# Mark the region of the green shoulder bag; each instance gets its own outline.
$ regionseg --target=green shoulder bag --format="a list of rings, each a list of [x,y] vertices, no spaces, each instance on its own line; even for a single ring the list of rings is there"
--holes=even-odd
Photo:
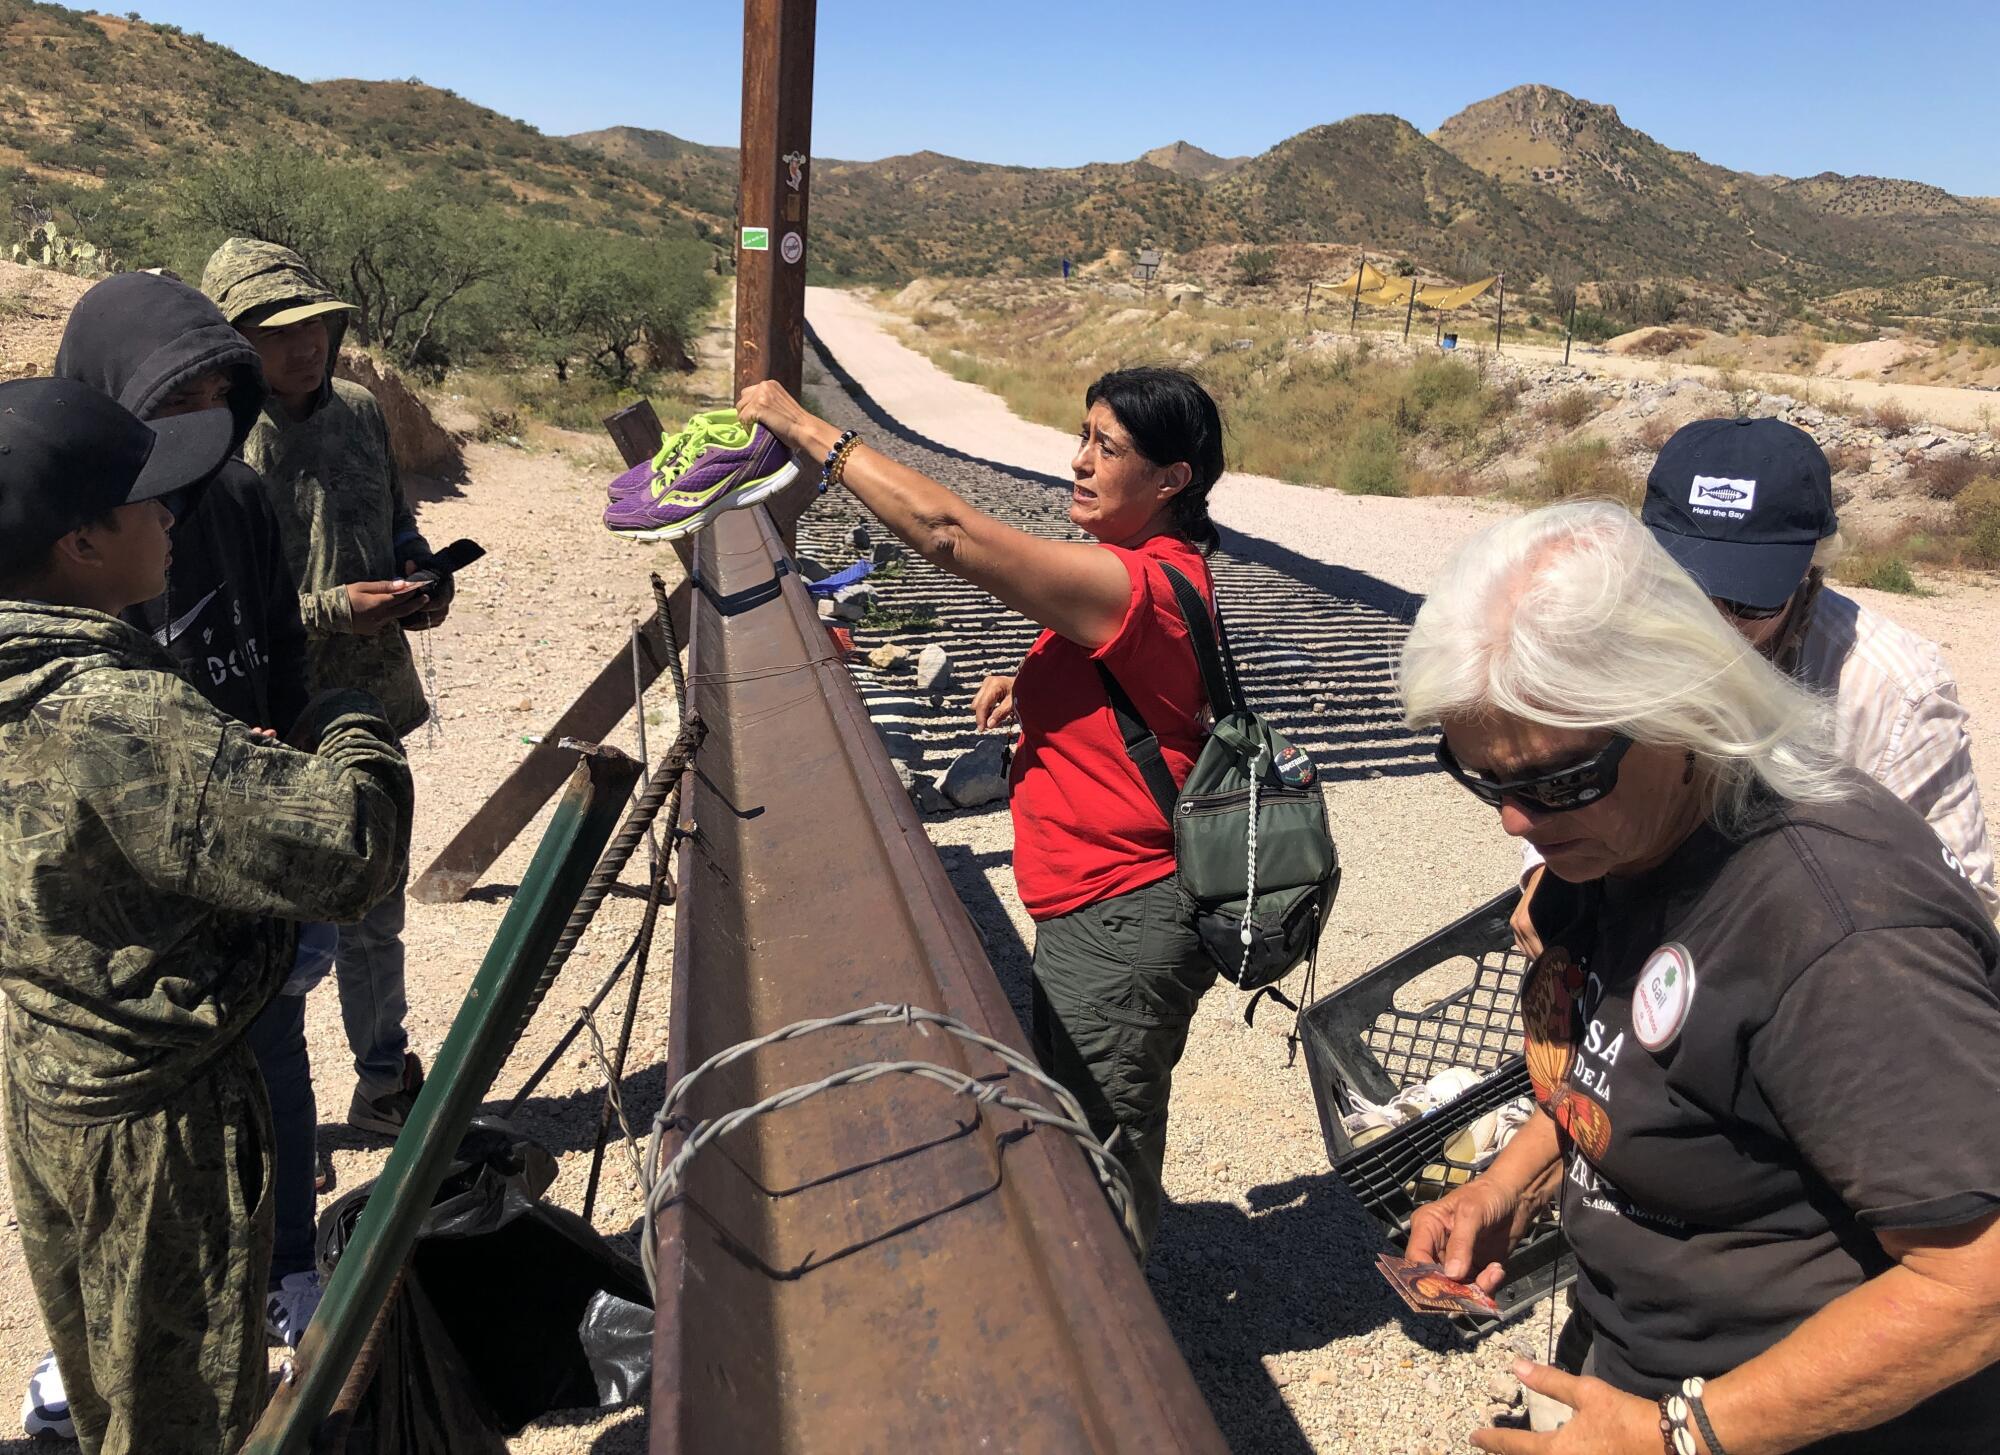
[[[1194,908],[1194,927],[1221,975],[1245,991],[1262,991],[1297,1009],[1271,986],[1312,954],[1338,889],[1340,866],[1311,758],[1247,705],[1219,608],[1213,617],[1197,589],[1174,567],[1162,565],[1188,630],[1214,720],[1185,783],[1176,788],[1156,738],[1119,682],[1101,663],[1098,667],[1128,754],[1173,830],[1178,880]]]

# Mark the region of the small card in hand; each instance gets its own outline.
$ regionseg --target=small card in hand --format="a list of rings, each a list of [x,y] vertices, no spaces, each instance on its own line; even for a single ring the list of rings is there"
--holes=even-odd
[[[1415,1262],[1386,1252],[1378,1257],[1378,1267],[1391,1286],[1413,1310],[1423,1313],[1461,1314],[1493,1318],[1500,1316],[1498,1306],[1490,1296],[1471,1284],[1451,1278],[1435,1262]]]

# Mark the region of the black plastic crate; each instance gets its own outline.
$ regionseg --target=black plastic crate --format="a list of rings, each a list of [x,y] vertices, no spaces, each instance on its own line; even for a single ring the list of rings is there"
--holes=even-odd
[[[1509,920],[1520,892],[1512,888],[1305,1009],[1302,1022],[1307,1067],[1332,1168],[1399,1249],[1405,1244],[1414,1208],[1473,1176],[1473,1167],[1445,1153],[1450,1138],[1485,1114],[1530,1092],[1519,1007],[1519,989],[1528,961],[1515,950]],[[1474,1339],[1575,1278],[1574,1262],[1551,1215],[1532,1228],[1508,1262],[1512,1276],[1497,1294],[1501,1320],[1454,1319]],[[1480,1073],[1480,1082],[1454,1100],[1357,1148],[1340,1122],[1359,1098],[1386,1104],[1399,1090],[1455,1066]],[[1400,1008],[1395,997],[1409,982],[1454,960],[1466,960],[1464,983],[1418,1010]]]

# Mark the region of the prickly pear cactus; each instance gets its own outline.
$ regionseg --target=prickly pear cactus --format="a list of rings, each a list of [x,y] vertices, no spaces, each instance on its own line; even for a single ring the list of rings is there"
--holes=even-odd
[[[11,250],[13,261],[30,266],[38,266],[86,277],[97,276],[110,271],[108,258],[97,246],[83,239],[70,237],[60,232],[53,223],[40,223],[31,230],[25,243],[16,243]]]

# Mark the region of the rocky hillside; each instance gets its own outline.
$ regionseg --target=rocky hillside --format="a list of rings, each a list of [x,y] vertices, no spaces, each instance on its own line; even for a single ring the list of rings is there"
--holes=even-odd
[[[1896,292],[1940,278],[2000,282],[2000,201],[1958,198],[1927,184],[1826,173],[1799,181],[1734,172],[1672,148],[1623,123],[1615,108],[1531,84],[1472,105],[1427,136],[1393,115],[1360,116],[1309,129],[1252,158],[1223,160],[1183,140],[1148,152],[1134,162],[1077,169],[1004,168],[927,153],[870,163],[822,162],[814,199],[824,228],[815,253],[833,276],[901,275],[942,264],[965,271],[1051,266],[1061,255],[1091,257],[1146,241],[1177,249],[1199,242],[1334,243],[1408,255],[1429,269],[1458,274],[1502,269],[1533,278],[1563,271],[1584,278],[1686,277],[1719,287],[1758,286],[1813,298],[1863,286]],[[623,129],[573,138],[669,181],[691,204],[704,148],[661,134]]]
[[[543,136],[533,127],[417,81],[336,80],[312,85],[264,67],[178,27],[18,0],[0,0],[0,175],[4,175],[9,210],[80,199],[87,216],[92,193],[113,204],[135,184],[163,183],[216,157],[266,144],[293,145],[378,169],[387,183],[423,177],[473,202],[519,212],[640,231],[685,230],[712,216],[717,197],[664,180],[599,151]]]
[[[1438,144],[1498,183],[1525,216],[1563,205],[1585,221],[1578,241],[1592,254],[1624,246],[1644,257],[1656,271],[1750,282],[1781,276],[1795,288],[1818,293],[1857,282],[1949,274],[1991,279],[2000,273],[2000,205],[1955,197],[1927,184],[1824,173],[1801,182],[1736,173],[1665,146],[1623,122],[1613,107],[1582,100],[1548,86],[1526,85],[1478,103],[1447,120],[1435,134]]]
[[[1517,278],[1639,279],[1664,275],[1819,299],[1856,289],[1894,309],[1903,299],[1988,296],[2000,279],[2000,200],[1959,198],[1923,183],[1824,174],[1795,181],[1730,172],[1626,127],[1615,109],[1542,86],[1522,86],[1466,108],[1428,137],[1395,116],[1359,116],[1309,129],[1252,158],[1222,158],[1181,140],[1131,161],[1049,169],[997,166],[925,152],[867,162],[817,161],[813,270],[819,281],[890,278],[925,272],[1050,272],[1062,256],[1086,263],[1151,242],[1174,253],[1218,244],[1363,246],[1446,276],[1505,269]],[[0,0],[0,163],[11,211],[62,206],[88,229],[92,215],[157,204],[179,177],[230,153],[276,143],[376,168],[388,187],[419,180],[476,206],[630,232],[691,232],[721,245],[733,231],[736,151],[628,126],[559,139],[418,80],[300,82],[175,27],[22,0]]]

